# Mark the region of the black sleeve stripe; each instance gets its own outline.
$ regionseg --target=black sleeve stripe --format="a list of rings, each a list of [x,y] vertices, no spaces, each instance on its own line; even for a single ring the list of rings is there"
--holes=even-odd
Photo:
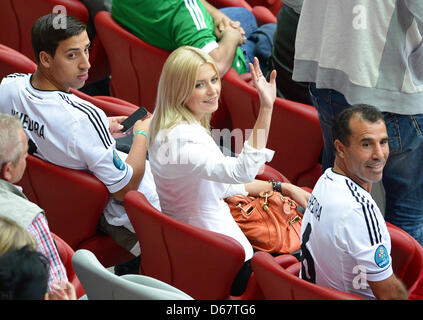
[[[99,120],[99,116],[95,110],[85,110],[87,109],[72,101],[66,96],[62,94],[58,95],[66,102],[70,105],[77,109],[86,114],[89,120],[92,124],[104,146],[107,150],[112,144],[112,142],[109,135],[107,130],[101,120]]]
[[[376,216],[376,212],[375,212],[373,204],[369,204],[371,203],[367,200],[368,202],[367,207],[371,217],[372,217],[372,223],[374,232],[377,238],[377,243],[381,243],[382,241],[382,237],[380,229],[380,226]]]
[[[10,74],[4,77],[5,78],[12,78],[23,77],[27,76],[27,74],[21,73],[13,73],[11,74]]]
[[[357,186],[354,186],[351,182],[346,179],[346,183],[351,193],[354,198],[361,206],[366,224],[371,245],[381,243],[382,239],[380,228],[373,205],[371,207],[369,201],[363,196],[358,192]]]
[[[85,108],[95,117],[96,121],[101,129],[109,145],[113,145],[111,144],[113,143],[108,129],[101,120],[101,118],[97,110],[91,106],[87,104],[81,103],[76,103],[80,106]]]
[[[362,205],[362,209],[363,211],[366,224],[370,240],[372,247],[374,244],[374,242],[373,237],[371,232],[369,223],[368,218],[365,212],[366,212],[366,209],[364,204],[360,204]]]

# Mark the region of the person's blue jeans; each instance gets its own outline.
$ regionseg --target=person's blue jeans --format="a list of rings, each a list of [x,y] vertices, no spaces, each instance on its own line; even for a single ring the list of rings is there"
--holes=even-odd
[[[385,121],[389,138],[390,155],[384,169],[383,180],[386,196],[385,220],[401,228],[413,236],[419,243],[423,245],[423,114],[415,115],[402,115],[389,113],[385,113]]]
[[[415,115],[403,115],[388,113],[384,113],[384,119],[386,124],[389,141],[390,154],[385,166],[382,180],[386,197],[385,220],[403,229],[415,238],[423,246],[423,114]],[[310,94],[313,104],[318,112],[324,143],[324,149],[322,159],[322,170],[333,166],[335,155],[333,144],[331,122],[338,113],[350,106],[343,95],[335,90],[325,89],[317,89],[314,84],[310,84]]]
[[[323,138],[324,145],[322,155],[322,174],[328,167],[333,167],[335,156],[335,152],[332,135],[332,121],[336,116],[339,113],[350,106],[342,94],[332,89],[317,89],[313,82],[310,86],[310,94],[311,100],[315,108],[317,109]]]
[[[264,73],[267,67],[267,61],[272,49],[273,41],[273,37],[276,30],[276,24],[266,24],[259,27],[258,26],[256,19],[252,12],[247,9],[240,7],[228,7],[219,9],[224,13],[233,21],[239,21],[241,26],[244,30],[247,39],[246,43],[241,45],[242,50],[247,63],[247,68],[249,69],[248,63],[254,63],[254,58],[256,55],[259,60],[261,69]]]

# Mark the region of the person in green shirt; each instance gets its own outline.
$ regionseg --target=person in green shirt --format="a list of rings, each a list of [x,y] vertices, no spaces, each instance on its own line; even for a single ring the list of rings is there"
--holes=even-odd
[[[160,1],[152,0],[113,0],[112,5],[112,17],[122,26],[149,44],[171,51],[181,46],[187,45],[202,49],[214,59],[218,68],[220,76],[223,76],[232,66],[240,75],[249,71],[248,63],[252,61],[256,54],[254,46],[259,43],[248,39],[258,28],[254,15],[248,9],[237,7],[225,8],[221,10],[214,7],[205,0],[164,0]],[[269,38],[273,40],[273,34],[276,29],[276,25],[270,27],[271,33]],[[268,60],[265,53],[265,58],[261,60]],[[260,60],[261,64],[267,62]],[[269,55],[271,49],[270,43]]]

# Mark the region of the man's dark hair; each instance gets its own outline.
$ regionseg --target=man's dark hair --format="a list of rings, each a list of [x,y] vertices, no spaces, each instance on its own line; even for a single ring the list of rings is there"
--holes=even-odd
[[[42,50],[48,53],[53,57],[60,42],[69,38],[80,34],[86,29],[86,25],[74,17],[66,15],[53,14],[49,14],[39,18],[32,27],[31,36],[32,45],[35,55],[37,64],[39,64],[39,55]]]
[[[30,246],[25,246],[21,248],[9,251],[0,256],[0,300],[42,300],[47,290],[49,275],[49,263],[48,258],[41,253],[33,250]]]
[[[361,120],[367,121],[373,123],[380,121],[384,121],[383,114],[379,110],[374,107],[369,105],[362,104],[360,105],[355,105],[346,109],[345,109],[336,116],[332,123],[332,128],[333,142],[337,139],[347,146],[349,145],[349,138],[351,134],[351,129],[349,124],[350,120],[353,116],[357,116]]]

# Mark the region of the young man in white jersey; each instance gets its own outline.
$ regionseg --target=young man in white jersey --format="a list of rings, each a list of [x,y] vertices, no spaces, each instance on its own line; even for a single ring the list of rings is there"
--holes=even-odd
[[[133,229],[123,207],[122,202],[126,193],[131,190],[140,190],[155,207],[159,209],[159,202],[149,164],[146,160],[147,136],[150,120],[136,121],[133,130],[134,134],[132,146],[128,154],[117,151],[114,137],[122,137],[120,123],[127,117],[116,117],[108,118],[102,110],[71,93],[70,88],[80,89],[88,78],[90,41],[87,34],[85,25],[73,17],[50,14],[38,19],[32,28],[32,43],[38,66],[35,74],[13,74],[4,78],[0,86],[0,112],[17,115],[20,119],[30,141],[30,153],[55,164],[74,169],[90,171],[105,184],[111,194],[110,200],[100,220],[99,229],[111,235],[117,243],[136,256],[140,256],[140,247]]]
[[[326,170],[315,186],[304,216],[302,227],[301,262],[302,260],[301,277],[316,284],[359,295],[367,299],[407,299],[408,293],[401,281],[393,274],[392,265],[390,236],[383,216],[370,194],[373,183],[380,181],[389,154],[388,137],[382,114],[374,108],[366,105],[361,105],[346,109],[336,118],[333,124],[334,146],[336,150],[335,166]]]

